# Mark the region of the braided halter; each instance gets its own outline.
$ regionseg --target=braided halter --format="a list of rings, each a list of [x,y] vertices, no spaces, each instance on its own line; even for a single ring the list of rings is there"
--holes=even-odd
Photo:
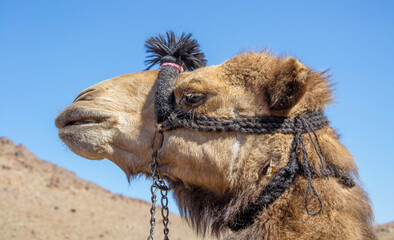
[[[287,165],[276,173],[257,198],[238,214],[228,225],[232,230],[237,231],[245,228],[253,224],[258,213],[275,201],[295,180],[298,175],[305,177],[307,181],[305,201],[305,207],[307,214],[313,216],[319,214],[322,210],[323,206],[319,195],[312,183],[312,175],[334,176],[343,186],[352,187],[356,184],[349,173],[341,171],[328,163],[323,164],[322,153],[316,132],[330,124],[322,112],[313,112],[305,113],[294,118],[272,116],[250,117],[239,117],[235,119],[218,118],[189,113],[177,108],[173,92],[176,80],[184,67],[190,70],[206,65],[204,61],[190,67],[180,56],[176,54],[176,50],[180,48],[184,35],[179,39],[178,45],[171,41],[167,33],[168,42],[161,42],[163,38],[152,38],[147,41],[148,52],[153,52],[160,56],[153,60],[162,64],[156,82],[156,90],[155,109],[158,126],[152,149],[154,153],[152,166],[154,185],[161,186],[161,190],[168,190],[157,171],[157,153],[163,142],[163,132],[181,128],[186,128],[200,131],[223,132],[233,131],[254,134],[274,134],[278,133],[294,135],[289,158]],[[304,144],[303,133],[310,139],[320,161],[321,167],[320,173],[312,172],[309,162],[309,157]],[[310,189],[319,204],[319,209],[314,212],[309,211]],[[165,50],[155,51],[160,44],[172,45],[175,49],[166,55],[160,55]],[[154,63],[150,59],[148,63]]]

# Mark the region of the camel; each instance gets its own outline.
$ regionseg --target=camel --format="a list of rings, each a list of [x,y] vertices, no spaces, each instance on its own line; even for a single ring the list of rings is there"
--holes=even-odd
[[[325,107],[333,101],[330,81],[326,73],[313,71],[294,57],[278,57],[268,51],[240,53],[219,65],[204,66],[203,54],[195,49],[198,44],[189,35],[178,38],[171,33],[164,37],[154,38],[147,42],[147,47],[154,57],[147,63],[164,63],[160,69],[127,74],[103,81],[82,91],[71,104],[64,109],[55,120],[61,140],[75,153],[90,160],[109,159],[121,168],[129,179],[139,175],[151,176],[152,144],[158,131],[158,124],[174,117],[174,111],[188,117],[171,125],[159,130],[163,136],[161,146],[157,148],[157,169],[172,189],[181,213],[200,234],[210,233],[229,240],[254,239],[376,239],[372,225],[373,215],[367,194],[363,190],[358,180],[357,167],[352,156],[342,144],[323,113]],[[167,57],[165,51],[183,40],[194,45],[187,55]],[[273,130],[249,126],[264,120],[272,121],[281,125]],[[212,119],[221,123],[222,128],[216,128],[210,123],[203,126],[197,124]],[[171,87],[162,89],[159,80],[168,75]],[[284,122],[294,127],[281,131]],[[168,99],[159,99],[162,91]],[[169,112],[161,118],[161,110]],[[166,103],[171,103],[168,110],[164,110]],[[247,122],[239,128],[241,119]],[[183,68],[190,70],[182,72]]]

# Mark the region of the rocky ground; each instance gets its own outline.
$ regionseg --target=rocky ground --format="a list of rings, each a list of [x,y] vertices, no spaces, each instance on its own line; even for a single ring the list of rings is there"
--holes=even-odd
[[[74,174],[65,169],[48,162],[41,160],[36,157],[22,145],[15,145],[12,141],[0,137],[0,239],[41,239],[71,239],[75,240],[100,239],[120,240],[125,239],[146,239],[149,231],[149,213],[150,203],[114,194],[90,182],[80,179]],[[204,239],[196,236],[192,230],[178,215],[170,214],[170,240],[183,239]],[[380,240],[394,240],[394,222],[376,226],[376,230]],[[157,234],[155,239],[163,239],[163,235]]]

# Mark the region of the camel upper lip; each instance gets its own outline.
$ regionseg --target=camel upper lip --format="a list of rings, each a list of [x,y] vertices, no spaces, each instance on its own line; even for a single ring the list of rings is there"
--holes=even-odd
[[[82,125],[96,123],[100,123],[111,117],[111,115],[105,112],[101,111],[87,109],[81,108],[70,108],[72,109],[67,109],[62,112],[55,120],[55,124],[58,129],[61,129],[67,126],[78,125]]]

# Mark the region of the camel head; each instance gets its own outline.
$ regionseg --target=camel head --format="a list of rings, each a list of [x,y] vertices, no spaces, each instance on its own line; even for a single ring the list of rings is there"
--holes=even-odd
[[[163,144],[158,153],[158,168],[162,177],[166,179],[174,189],[174,193],[183,214],[190,218],[193,225],[198,229],[204,231],[208,228],[219,233],[237,214],[240,209],[252,202],[277,173],[288,164],[293,135],[280,133],[270,134],[253,134],[236,131],[204,131],[183,127],[178,127],[164,132]],[[194,116],[202,116],[223,119],[235,119],[243,117],[274,116],[292,118],[308,112],[323,111],[332,98],[328,78],[321,72],[315,72],[293,57],[278,57],[266,51],[239,54],[219,65],[193,68],[176,76],[169,94],[172,111],[182,111]],[[157,99],[156,95],[158,90],[163,91],[156,81],[160,76],[159,69],[123,75],[100,82],[82,91],[71,104],[60,113],[56,120],[60,138],[73,152],[85,158],[95,160],[106,158],[118,165],[129,177],[140,175],[152,176],[149,165],[152,161],[152,143],[157,127]],[[316,132],[320,142],[324,162],[337,168],[341,171],[356,175],[356,168],[351,155],[339,142],[333,130],[328,126]],[[303,205],[306,182],[302,179],[298,183],[304,187],[292,189],[299,193],[293,207],[299,209],[291,214],[303,216],[304,222],[309,222]],[[310,158],[310,167],[318,176],[322,167],[316,154],[313,150],[313,141],[305,140],[305,146]],[[329,185],[319,182],[315,187],[320,190],[322,199],[329,197],[323,188]],[[329,179],[335,185],[330,191],[340,191],[341,186],[335,180]],[[276,201],[272,208],[278,203],[289,208],[290,202]],[[258,218],[271,219],[268,210]],[[311,208],[317,209],[318,204],[316,200],[311,200]],[[361,202],[366,202],[364,208],[370,209],[366,199],[361,196]],[[370,212],[362,214],[366,220],[370,218]],[[187,64],[181,61],[179,65],[187,68]],[[290,198],[285,192],[284,198]]]

